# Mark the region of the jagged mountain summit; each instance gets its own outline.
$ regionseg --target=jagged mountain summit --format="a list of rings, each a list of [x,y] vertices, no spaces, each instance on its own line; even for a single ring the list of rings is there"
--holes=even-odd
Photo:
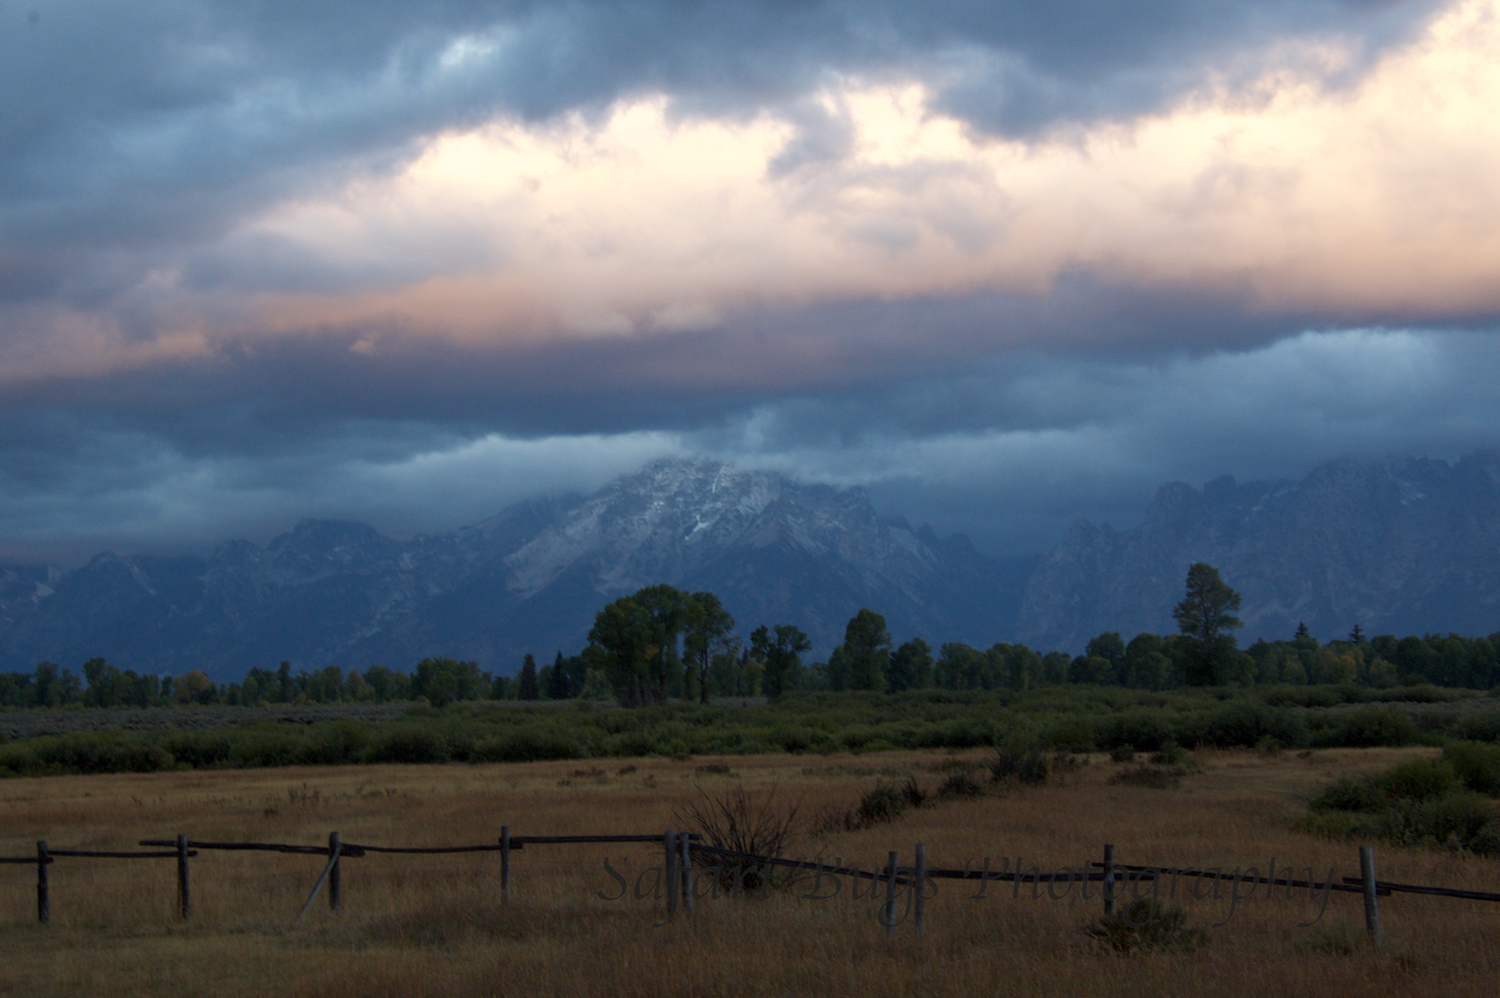
[[[714,461],[666,460],[612,483],[591,496],[570,495],[525,501],[486,521],[451,533],[396,541],[361,523],[306,520],[262,548],[243,540],[222,544],[206,559],[101,554],[73,573],[33,566],[0,570],[0,671],[29,669],[42,658],[69,665],[99,654],[121,668],[176,674],[197,667],[221,681],[286,659],[299,668],[408,666],[429,654],[476,660],[484,668],[511,673],[527,650],[544,656],[581,647],[597,610],[610,600],[656,582],[717,593],[746,631],[761,623],[796,623],[824,653],[841,639],[844,624],[863,605],[883,612],[896,636],[988,644],[1009,634],[1030,563],[999,563],[980,556],[961,534],[942,540],[930,529],[879,517],[862,490],[803,484],[776,473],[745,471]]]
[[[1461,633],[1478,636],[1500,630],[1500,455],[1490,452],[1468,456],[1454,464],[1438,460],[1334,461],[1319,467],[1300,482],[1237,483],[1227,475],[1198,490],[1180,482],[1162,485],[1139,527],[1125,532],[1080,520],[1038,568],[1027,587],[1018,620],[1019,638],[1033,645],[1079,651],[1090,638],[1104,631],[1174,633],[1171,610],[1181,597],[1188,565],[1200,560],[1213,564],[1243,597],[1241,642],[1291,637],[1300,621],[1321,639],[1346,635],[1357,622],[1369,634]]]

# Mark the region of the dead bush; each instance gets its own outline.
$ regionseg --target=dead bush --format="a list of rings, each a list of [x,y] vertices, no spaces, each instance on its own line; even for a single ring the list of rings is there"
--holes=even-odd
[[[778,800],[776,786],[761,795],[751,795],[740,785],[717,794],[700,790],[701,800],[673,812],[679,823],[688,828],[696,828],[711,846],[737,852],[776,858],[780,856],[793,839],[800,803],[794,803],[786,810]],[[716,869],[721,888],[727,891],[755,891],[765,884],[769,869],[749,860],[715,855],[708,865]]]

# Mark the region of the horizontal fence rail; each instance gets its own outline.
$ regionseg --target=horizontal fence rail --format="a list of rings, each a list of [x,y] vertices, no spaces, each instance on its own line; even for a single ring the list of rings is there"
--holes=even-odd
[[[895,900],[898,890],[933,880],[1050,884],[1061,881],[1106,884],[1102,894],[1106,916],[1116,915],[1116,903],[1128,881],[1207,878],[1251,884],[1319,892],[1355,893],[1364,895],[1367,930],[1378,947],[1380,938],[1377,898],[1399,893],[1500,903],[1500,893],[1383,881],[1375,878],[1373,849],[1360,847],[1361,876],[1323,880],[1273,876],[1240,876],[1238,869],[1226,876],[1221,869],[1117,863],[1112,845],[1105,845],[1104,859],[1042,873],[1041,868],[991,870],[988,858],[978,870],[969,862],[963,869],[928,866],[924,844],[916,845],[914,865],[902,866],[893,850],[884,866],[868,867],[756,854],[703,843],[701,833],[627,834],[518,836],[502,825],[498,843],[448,846],[385,846],[342,842],[337,832],[331,833],[327,845],[193,840],[185,837],[140,840],[138,845],[150,851],[54,849],[39,840],[35,856],[0,856],[0,864],[37,866],[38,921],[50,922],[49,868],[60,859],[177,859],[180,917],[190,916],[188,860],[210,851],[252,851],[328,857],[297,917],[304,916],[323,887],[328,886],[330,909],[337,911],[341,900],[340,862],[344,858],[361,858],[372,854],[433,855],[500,852],[502,903],[509,904],[512,852],[532,845],[656,843],[663,847],[668,918],[680,907],[691,914],[694,902],[694,856],[731,861],[739,871],[747,865],[763,868],[762,886],[768,884],[770,868],[791,869],[794,882],[798,873],[852,877],[886,885],[882,919],[888,933],[895,930]],[[921,887],[911,893],[914,929],[922,935],[925,892]],[[702,864],[697,874],[723,875],[723,867]]]
[[[215,842],[188,840],[189,848],[197,850],[230,851],[266,851],[293,854],[328,855],[330,847],[320,846],[309,846],[277,843],[231,842]],[[363,848],[345,844],[340,846],[341,855],[358,857],[363,855]],[[176,846],[176,840],[141,840],[138,844],[143,847],[154,846]],[[54,851],[54,855],[62,854]],[[169,854],[175,856],[176,852]]]
[[[812,873],[820,870],[826,874],[849,876],[875,880],[883,879],[888,874],[888,868],[866,870],[856,866],[852,867],[821,865],[815,861],[804,860],[792,860],[779,857],[772,857],[711,846],[698,845],[693,851],[738,860],[744,860],[763,865],[807,870]],[[900,883],[905,884],[907,880],[901,878]]]
[[[1404,884],[1377,880],[1376,885],[1381,896],[1386,896],[1392,893],[1406,893],[1462,899],[1500,902],[1500,893],[1485,892],[1439,887]],[[1341,880],[1346,884],[1355,884],[1362,883],[1361,878],[1345,877]]]
[[[1210,869],[1182,868],[1130,865],[1115,863],[1112,867],[1118,871],[1135,872],[1142,878],[1157,879],[1168,876],[1176,878],[1195,878],[1212,877],[1216,879],[1237,879],[1239,883],[1247,883],[1257,885],[1265,884],[1321,891],[1330,890],[1337,892],[1364,893],[1363,880],[1359,878],[1343,878],[1341,882],[1329,882],[1319,883],[1314,880],[1299,880],[1291,878],[1257,877],[1224,877],[1221,872]],[[1350,881],[1361,886],[1347,886]],[[1105,879],[1101,872],[1099,879]]]

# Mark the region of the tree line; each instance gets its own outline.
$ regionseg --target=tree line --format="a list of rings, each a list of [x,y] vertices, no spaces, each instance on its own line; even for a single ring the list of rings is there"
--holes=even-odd
[[[599,611],[582,652],[539,667],[529,653],[516,676],[496,676],[472,663],[444,657],[426,657],[409,673],[379,665],[346,673],[336,667],[294,673],[287,661],[274,670],[252,667],[240,683],[217,684],[197,669],[176,677],[137,674],[96,657],[82,664],[81,677],[50,662],[40,662],[32,673],[0,673],[0,707],[149,707],[173,704],[384,703],[424,699],[436,707],[463,700],[613,699],[626,706],[730,696],[780,696],[794,691],[1025,690],[1045,685],[1096,684],[1149,690],[1218,685],[1353,683],[1378,688],[1416,684],[1491,689],[1500,684],[1500,635],[1472,638],[1458,635],[1366,636],[1357,624],[1346,638],[1320,644],[1302,625],[1291,639],[1237,646],[1239,595],[1206,563],[1189,568],[1184,599],[1174,608],[1179,634],[1140,633],[1127,642],[1115,631],[1097,635],[1078,656],[1002,642],[983,650],[953,641],[934,649],[919,637],[895,647],[884,616],[864,607],[849,621],[842,641],[823,662],[802,663],[812,644],[807,634],[793,624],[760,625],[746,639],[735,633],[736,622],[715,595],[656,584],[613,601]]]

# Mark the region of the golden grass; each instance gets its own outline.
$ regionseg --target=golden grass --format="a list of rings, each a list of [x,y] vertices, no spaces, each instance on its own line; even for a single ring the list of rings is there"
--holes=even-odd
[[[532,846],[515,854],[513,904],[500,906],[498,854],[421,857],[377,855],[344,860],[344,910],[331,914],[320,898],[303,922],[294,917],[323,864],[320,857],[208,852],[192,861],[194,917],[176,920],[174,862],[61,859],[51,868],[53,925],[35,924],[34,866],[0,866],[0,995],[378,996],[383,995],[1024,995],[1493,994],[1500,963],[1500,905],[1399,895],[1381,900],[1385,952],[1338,944],[1363,934],[1360,896],[1334,893],[1317,927],[1296,928],[1318,914],[1318,904],[1259,891],[1224,924],[1228,902],[1192,901],[1182,881],[1177,898],[1210,941],[1195,954],[1121,957],[1105,951],[1082,931],[1100,911],[1098,899],[1033,900],[1030,885],[993,884],[979,901],[973,886],[940,880],[921,941],[904,925],[888,938],[868,900],[853,901],[847,880],[834,900],[802,900],[807,887],[763,900],[702,901],[695,915],[664,926],[660,902],[598,899],[617,888],[602,866],[606,857],[632,881],[659,859],[659,846]],[[737,782],[801,801],[805,813],[850,806],[879,779],[939,784],[946,753],[890,752],[859,756],[777,756],[673,761],[571,762],[470,766],[374,766],[31,779],[0,782],[0,855],[31,855],[40,837],[54,847],[133,848],[137,839],[175,837],[323,843],[334,828],[349,842],[424,845],[494,842],[503,823],[519,835],[660,831],[696,793]],[[1250,752],[1200,752],[1205,768],[1171,791],[1106,783],[1119,767],[1098,756],[1057,785],[936,805],[889,824],[797,843],[797,852],[877,866],[894,847],[909,864],[914,842],[925,842],[934,866],[1005,857],[1048,869],[1095,860],[1108,840],[1122,862],[1263,867],[1269,858],[1343,876],[1358,872],[1354,844],[1316,840],[1288,828],[1308,798],[1340,771],[1376,771],[1421,749],[1374,749],[1263,757]],[[1376,846],[1382,879],[1500,890],[1500,861]],[[730,766],[732,774],[699,771],[712,762]]]

